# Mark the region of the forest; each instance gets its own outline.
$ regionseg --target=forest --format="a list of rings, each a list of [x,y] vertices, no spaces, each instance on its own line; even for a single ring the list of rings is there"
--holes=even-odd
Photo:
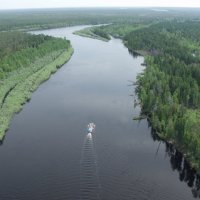
[[[54,38],[49,36],[39,35],[32,35],[27,33],[12,31],[7,32],[1,32],[0,35],[0,103],[0,138],[2,139],[4,135],[6,130],[8,129],[9,123],[14,113],[19,112],[23,104],[30,99],[32,93],[42,82],[46,80],[50,77],[51,73],[53,73],[63,64],[69,59],[73,51],[69,41],[64,39]]]
[[[104,24],[116,22],[120,22],[120,21],[124,22],[124,20],[133,21],[138,20],[138,16],[142,13],[147,12],[142,9],[134,9],[122,10],[110,8],[111,9],[101,9],[95,8],[91,9],[87,8],[74,9],[66,8],[61,8],[59,9],[39,9],[17,10],[10,10],[6,11],[0,10],[0,31],[15,30],[26,30],[45,29],[70,26],[76,25],[87,24],[93,25],[98,24]],[[154,13],[149,10],[148,13]]]
[[[145,62],[147,66],[143,73],[138,76],[137,85],[137,91],[142,107],[142,114],[146,114],[151,123],[152,127],[160,137],[176,145],[185,155],[191,162],[194,167],[200,168],[200,136],[199,132],[200,128],[200,31],[199,20],[179,19],[175,19],[171,20],[168,20],[146,24],[113,24],[106,26],[96,28],[115,37],[119,37],[123,39],[124,43],[130,51],[142,53],[145,57]]]
[[[199,39],[200,29],[198,27],[199,21],[186,21],[182,22],[172,21],[171,22],[159,23],[148,28],[133,32],[127,35],[125,39],[129,48],[134,49],[141,49],[148,52],[149,55],[146,59],[147,67],[143,74],[138,77],[138,92],[144,112],[148,115],[154,129],[158,132],[160,136],[176,144],[186,155],[192,162],[194,166],[199,167],[200,165],[200,137],[199,133],[200,127],[200,73],[200,56]]]
[[[0,31],[19,30],[24,30],[47,29],[51,28],[71,26],[76,25],[83,25],[108,24],[112,23],[117,24],[116,26],[121,27],[121,25],[128,25],[126,29],[129,29],[129,25],[133,26],[137,23],[146,25],[151,23],[166,20],[171,20],[175,18],[182,20],[189,19],[198,19],[199,15],[199,9],[184,9],[174,8],[168,9],[168,12],[156,12],[152,9],[146,8],[131,8],[127,9],[109,8],[79,8],[75,9],[65,8],[58,8],[56,9],[46,9],[4,10],[0,10]],[[120,36],[125,32],[120,31]],[[115,31],[118,31],[117,27],[116,27]]]

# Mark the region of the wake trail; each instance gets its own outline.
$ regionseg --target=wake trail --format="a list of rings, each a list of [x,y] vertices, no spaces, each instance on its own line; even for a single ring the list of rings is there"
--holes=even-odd
[[[93,142],[93,138],[91,133],[88,133],[85,138],[82,151],[82,155],[80,165],[81,165],[80,184],[80,189],[81,199],[84,200],[100,200],[100,187],[101,189],[98,173],[97,166],[97,162],[96,155]]]

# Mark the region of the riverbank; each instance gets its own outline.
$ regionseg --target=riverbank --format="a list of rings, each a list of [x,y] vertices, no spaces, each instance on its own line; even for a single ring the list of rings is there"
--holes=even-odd
[[[179,101],[181,102],[181,98],[177,98],[177,93],[171,96],[168,90],[167,94],[164,89],[167,86],[160,81],[167,83],[172,78],[168,75],[158,70],[158,64],[157,66],[153,57],[148,57],[144,63],[147,63],[147,67],[144,72],[138,78],[138,89],[137,89],[143,112],[148,116],[150,122],[152,127],[161,139],[172,144],[183,154],[185,159],[191,164],[191,167],[195,168],[199,174],[200,168],[200,163],[199,154],[200,148],[199,141],[199,133],[198,135],[200,121],[199,120],[199,108],[192,108],[188,106],[183,106]],[[173,86],[181,85],[186,84],[182,81],[184,83],[179,83],[172,81]],[[166,58],[163,57],[164,63]],[[194,93],[196,96],[197,94],[195,91]],[[196,86],[193,88],[197,88]],[[183,85],[182,88],[183,91]]]
[[[0,140],[2,140],[4,136],[6,131],[9,127],[10,122],[14,114],[18,112],[22,109],[23,104],[30,100],[32,92],[34,92],[42,83],[50,78],[51,74],[55,73],[61,66],[69,60],[73,53],[73,49],[71,46],[65,50],[60,50],[52,52],[45,56],[37,60],[31,64],[31,67],[27,68],[23,68],[19,70],[15,73],[3,81],[0,87],[0,91],[2,95],[0,100],[1,104],[0,111]]]
[[[184,154],[184,156],[191,164],[191,166],[198,170],[200,169],[200,137],[199,133],[200,125],[199,115],[200,97],[199,89],[200,85],[199,72],[199,67],[200,59],[199,54],[200,50],[194,41],[199,33],[199,30],[196,29],[196,22],[186,22],[188,21],[180,23],[175,22],[171,23],[159,23],[150,25],[145,28],[138,29],[127,33],[121,34],[125,45],[133,56],[141,55],[145,57],[145,63],[142,64],[147,66],[143,73],[138,78],[138,86],[137,90],[143,111],[150,119],[152,127],[162,139],[171,143]],[[120,32],[120,26],[116,30],[108,26],[103,30],[103,27],[99,27],[100,30],[112,35],[114,30]],[[181,32],[184,35],[181,37],[175,34],[177,30]],[[167,32],[163,31],[163,25],[168,28]]]
[[[95,27],[87,27],[89,28],[85,28],[74,32],[73,34],[78,35],[84,37],[93,38],[91,39],[96,39],[107,42],[110,40],[107,36],[107,38],[105,37],[100,36],[99,34],[95,34],[94,29],[95,31]]]

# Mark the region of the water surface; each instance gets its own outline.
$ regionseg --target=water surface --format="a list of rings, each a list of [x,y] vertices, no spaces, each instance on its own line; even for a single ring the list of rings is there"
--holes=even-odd
[[[70,61],[66,64],[34,93],[30,102],[25,105],[22,111],[13,118],[10,128],[3,143],[0,147],[0,200],[77,200],[81,199],[122,200],[144,199],[153,200],[192,200],[197,193],[199,183],[194,172],[188,171],[187,164],[179,153],[171,147],[164,143],[159,141],[153,136],[146,120],[138,122],[131,119],[140,113],[140,106],[134,107],[134,88],[132,84],[136,79],[137,74],[143,70],[142,63],[144,57],[133,57],[123,45],[120,40],[113,39],[109,42],[105,42],[73,35],[73,31],[81,29],[83,27],[71,27],[34,32],[37,34],[42,33],[58,37],[65,37],[71,40],[75,51]],[[94,122],[96,126],[96,131],[92,138],[87,136],[86,127],[89,122]]]

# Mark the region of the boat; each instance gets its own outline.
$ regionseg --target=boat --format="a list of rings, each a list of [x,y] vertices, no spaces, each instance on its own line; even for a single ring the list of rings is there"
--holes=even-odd
[[[87,132],[89,133],[93,133],[95,129],[95,124],[93,123],[89,123],[87,126]]]

